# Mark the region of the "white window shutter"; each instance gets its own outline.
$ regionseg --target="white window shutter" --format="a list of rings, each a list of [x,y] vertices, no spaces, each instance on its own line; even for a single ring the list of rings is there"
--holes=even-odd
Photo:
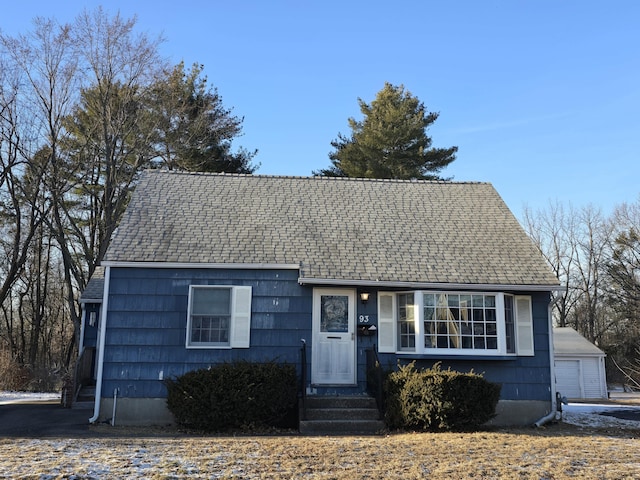
[[[378,351],[382,353],[392,353],[396,352],[395,339],[394,294],[388,293],[378,293]]]
[[[535,354],[534,347],[533,322],[532,314],[531,299],[529,296],[516,296],[515,299],[516,309],[516,315],[517,354],[524,356],[532,356]]]
[[[230,346],[233,348],[249,348],[250,344],[251,308],[252,292],[252,288],[248,286],[233,287],[231,325]]]

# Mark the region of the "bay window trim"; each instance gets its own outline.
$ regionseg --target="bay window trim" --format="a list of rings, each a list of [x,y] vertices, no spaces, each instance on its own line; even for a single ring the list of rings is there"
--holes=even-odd
[[[489,291],[484,292],[476,291],[408,290],[391,292],[383,291],[378,292],[379,304],[379,335],[378,352],[383,353],[394,353],[408,358],[449,357],[469,358],[473,357],[484,358],[513,358],[519,356],[531,356],[535,354],[533,343],[533,318],[531,314],[531,296]],[[485,348],[451,348],[425,347],[425,317],[424,294],[446,295],[447,300],[450,295],[478,295],[494,297],[495,301],[496,344],[497,348],[489,349],[485,343]],[[399,327],[398,296],[412,293],[414,297],[414,327],[415,345],[411,349],[400,346],[401,332]],[[505,314],[505,296],[513,297],[513,338],[509,339],[514,345],[511,353],[507,340],[507,332]],[[517,299],[521,302],[528,302],[528,317],[523,319],[517,319],[516,304]],[[393,309],[392,318],[388,318],[388,312],[381,312],[380,303],[384,301],[387,309],[390,300]],[[488,335],[485,329],[482,335],[487,339],[492,339],[493,335]],[[520,311],[526,311],[523,303]],[[452,308],[447,304],[447,309]],[[436,317],[434,324],[438,321]]]

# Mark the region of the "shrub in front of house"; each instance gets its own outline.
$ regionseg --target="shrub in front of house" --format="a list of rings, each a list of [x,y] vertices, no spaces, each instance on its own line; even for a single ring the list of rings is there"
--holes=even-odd
[[[239,429],[243,430],[260,429],[271,427],[287,427],[296,411],[297,399],[297,378],[294,366],[272,362],[262,363],[241,362],[219,364],[206,369],[192,371],[174,379],[169,379],[164,382],[168,390],[167,405],[174,416],[178,425],[186,428],[210,432],[218,432]]]
[[[495,410],[500,396],[501,386],[488,381],[478,374],[453,371],[449,369],[442,370],[439,363],[428,369],[417,370],[414,361],[387,375],[385,383],[385,422],[389,428],[428,431],[463,431],[476,430],[483,424],[495,416]]]

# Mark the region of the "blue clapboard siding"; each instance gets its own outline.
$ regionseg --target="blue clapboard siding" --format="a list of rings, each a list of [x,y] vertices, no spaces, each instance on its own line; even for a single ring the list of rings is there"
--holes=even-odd
[[[301,338],[307,340],[309,362],[312,354],[312,287],[298,285],[298,270],[150,269],[112,268],[111,272],[102,396],[112,396],[115,388],[119,388],[119,395],[127,397],[165,397],[166,391],[161,379],[179,376],[191,370],[208,367],[217,363],[244,360],[258,362],[274,360],[294,364],[299,371]],[[532,357],[503,357],[496,359],[475,356],[471,359],[423,357],[415,359],[418,367],[428,367],[441,360],[443,368],[481,373],[489,380],[502,384],[501,398],[507,400],[551,400],[548,320],[548,293],[532,293],[532,300],[536,354]],[[189,284],[232,285],[252,286],[251,340],[249,349],[185,349]],[[377,344],[377,336],[358,336],[356,344],[358,391],[366,389],[366,350]],[[377,325],[377,296],[372,289],[372,299],[366,304],[357,301],[356,319],[368,314],[371,324]],[[415,358],[407,355],[380,354],[380,359],[384,368],[395,368],[398,362],[407,363]],[[311,373],[307,364],[307,379]]]
[[[119,268],[111,267],[102,396],[109,397],[117,387],[122,397],[165,397],[166,391],[161,379],[179,376],[191,370],[208,367],[217,363],[245,360],[257,362],[275,360],[299,366],[301,338],[311,340],[312,289],[298,285],[298,270],[147,269]],[[251,346],[247,349],[186,349],[185,345],[189,286],[193,285],[223,285],[252,286]]]
[[[87,303],[85,306],[85,318],[83,344],[85,348],[95,348],[97,343],[97,336],[98,330],[97,326],[101,308],[101,305],[97,303]],[[95,323],[92,327],[90,324],[90,316],[92,312],[95,316]]]

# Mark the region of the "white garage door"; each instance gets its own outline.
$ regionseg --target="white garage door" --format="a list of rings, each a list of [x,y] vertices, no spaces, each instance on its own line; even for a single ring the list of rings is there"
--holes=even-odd
[[[582,398],[581,377],[581,366],[579,360],[556,360],[555,363],[556,385],[556,391],[560,393],[563,396],[569,398]]]

